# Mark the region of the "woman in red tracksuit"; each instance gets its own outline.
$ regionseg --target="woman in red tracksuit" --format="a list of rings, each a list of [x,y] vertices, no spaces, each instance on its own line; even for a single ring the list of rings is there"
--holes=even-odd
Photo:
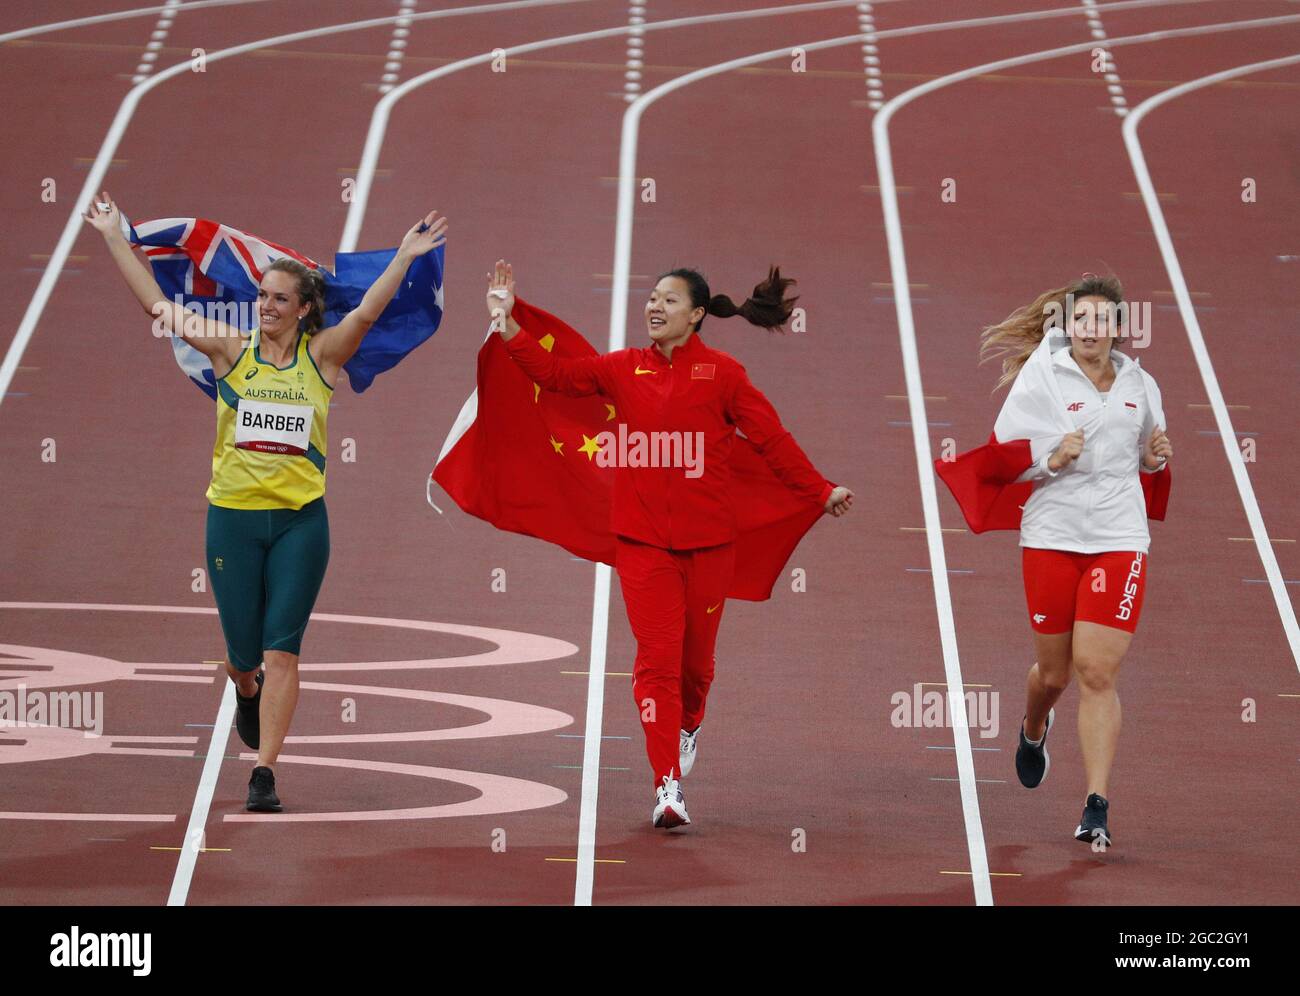
[[[680,433],[702,441],[702,460],[687,472],[680,466],[618,466],[615,477],[610,527],[617,537],[617,570],[637,647],[633,687],[657,794],[651,822],[666,829],[690,822],[678,779],[690,771],[714,669],[714,646],[732,576],[736,525],[729,492],[729,455],[739,426],[786,487],[837,517],[851,508],[852,493],[820,476],[737,360],[706,345],[697,333],[706,315],[741,316],[760,327],[779,329],[790,316],[793,299],[784,299],[787,280],[775,268],[740,307],[723,295],[711,296],[706,280],[693,270],[673,270],[660,278],[644,306],[650,345],[582,359],[557,359],[515,322],[513,268],[501,260],[488,278],[488,308],[512,358],[541,388],[575,396],[598,394],[611,398],[631,437],[636,433]]]

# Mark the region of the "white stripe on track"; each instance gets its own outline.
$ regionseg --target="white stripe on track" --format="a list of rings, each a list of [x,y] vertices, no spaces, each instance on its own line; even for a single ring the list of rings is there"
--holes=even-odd
[[[102,23],[147,16],[169,10],[179,13],[213,7],[228,6],[268,2],[268,0],[194,0],[183,5],[168,7],[164,5],[132,9],[113,13],[89,16],[37,25],[0,34],[0,43],[18,40],[28,37]]]
[[[1167,225],[1152,182],[1137,132],[1140,123],[1148,112],[1193,90],[1238,77],[1300,63],[1300,54],[1236,67],[1189,81],[1154,95],[1131,110],[1123,125],[1123,137],[1171,284],[1195,359],[1210,402],[1233,476],[1296,666],[1300,670],[1300,627],[1286,588],[1236,437]]]
[[[235,710],[234,683],[226,680],[195,798],[181,845],[177,864],[167,902],[167,906],[184,906],[186,902],[198,856],[204,844],[204,835],[211,802],[221,767]]]

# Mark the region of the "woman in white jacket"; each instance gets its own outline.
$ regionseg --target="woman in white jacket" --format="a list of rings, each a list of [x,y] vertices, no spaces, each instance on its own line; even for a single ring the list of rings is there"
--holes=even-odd
[[[1124,331],[1122,293],[1118,280],[1087,275],[1078,283],[1048,292],[982,334],[982,356],[1002,356],[1004,375],[999,385],[1015,381],[994,430],[997,441],[1028,439],[1033,462],[1019,480],[1035,482],[1032,493],[1024,503],[1020,527],[1025,590],[1038,659],[1028,674],[1026,714],[1019,735],[1016,765],[1021,784],[1032,789],[1041,783],[1050,768],[1045,742],[1054,719],[1053,707],[1075,674],[1080,687],[1078,724],[1089,792],[1075,838],[1109,847],[1107,786],[1121,723],[1116,679],[1140,614],[1148,566],[1148,508],[1141,474],[1160,474],[1171,456],[1157,383],[1135,360],[1114,348]]]

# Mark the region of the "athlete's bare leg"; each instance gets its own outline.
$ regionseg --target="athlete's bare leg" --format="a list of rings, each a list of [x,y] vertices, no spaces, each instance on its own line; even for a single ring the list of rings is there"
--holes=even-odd
[[[280,751],[296,706],[299,692],[298,655],[282,651],[264,650],[265,675],[260,706],[260,743],[257,765],[272,768]]]
[[[1024,729],[1027,739],[1038,741],[1043,735],[1048,713],[1069,684],[1071,673],[1071,648],[1073,633],[1068,632],[1057,634],[1034,633],[1037,659],[1036,663],[1030,668],[1027,683],[1027,702]]]
[[[1080,684],[1079,730],[1089,792],[1106,797],[1108,779],[1121,726],[1121,711],[1116,685],[1120,665],[1132,639],[1132,634],[1119,629],[1082,621],[1075,624],[1073,638],[1073,666]]]

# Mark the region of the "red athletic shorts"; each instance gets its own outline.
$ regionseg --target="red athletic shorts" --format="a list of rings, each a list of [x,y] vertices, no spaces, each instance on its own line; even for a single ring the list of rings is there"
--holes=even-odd
[[[1091,554],[1023,547],[1023,575],[1031,626],[1037,633],[1054,634],[1070,631],[1076,621],[1085,621],[1134,633],[1142,607],[1149,556],[1136,552],[1111,552]]]

